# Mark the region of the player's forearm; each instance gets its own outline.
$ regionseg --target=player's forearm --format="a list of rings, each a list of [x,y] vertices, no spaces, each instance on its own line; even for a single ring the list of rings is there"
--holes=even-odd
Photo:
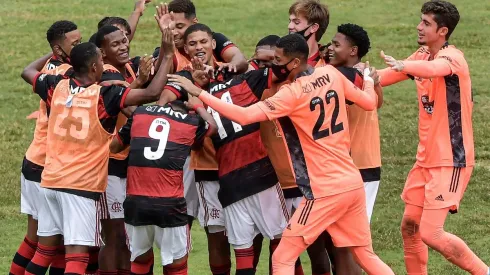
[[[376,109],[377,105],[377,95],[374,86],[374,82],[370,81],[366,81],[365,80],[364,85],[363,93],[360,93],[360,95],[357,101],[355,101],[355,104],[367,111],[371,111]]]
[[[34,79],[37,74],[42,70],[47,61],[51,58],[53,54],[51,53],[50,53],[36,60],[30,64],[26,67],[24,69],[21,75],[22,78],[28,83],[32,85],[33,84],[35,80]]]
[[[230,63],[234,64],[236,66],[238,74],[239,73],[244,73],[248,71],[249,67],[249,65],[246,59],[241,52],[234,55]]]
[[[149,85],[146,89],[147,93],[155,100],[152,101],[157,101],[160,97],[162,91],[164,87],[167,82],[167,74],[169,74],[170,68],[173,61],[172,57],[165,56],[162,60],[162,62],[155,77],[153,79]]]
[[[215,120],[214,119],[211,114],[209,114],[203,106],[201,106],[197,108],[196,111],[208,124],[208,129],[206,133],[206,136],[211,136],[215,134],[217,132],[218,128],[218,127]]]
[[[386,69],[379,70],[377,71],[379,76],[380,76],[380,83],[383,87],[392,85],[405,80],[409,79],[409,78],[406,74],[392,70],[391,68],[384,68]]]
[[[121,111],[125,116],[129,118],[136,109],[138,107],[134,106],[128,106],[128,107],[121,109]]]
[[[115,137],[114,137],[110,145],[110,152],[116,154],[124,150],[125,146],[121,144],[121,143],[117,136]]]
[[[142,14],[140,11],[136,11],[135,9],[130,15],[128,19],[128,22],[130,26],[131,30],[131,32],[128,38],[129,41],[131,42],[135,34],[139,20]]]
[[[377,107],[379,110],[383,104],[383,89],[381,85],[379,83],[377,86],[376,84],[374,88],[377,96]]]
[[[199,99],[219,113],[229,119],[241,125],[246,125],[257,122],[264,121],[268,120],[266,114],[255,104],[248,107],[242,107],[227,103],[219,99],[204,91],[202,91],[199,96]]]
[[[436,59],[431,61],[419,60],[407,61],[403,61],[404,67],[402,71],[403,72],[417,77],[426,78],[441,77],[449,75],[452,73],[451,69],[449,65],[446,60],[442,59]]]

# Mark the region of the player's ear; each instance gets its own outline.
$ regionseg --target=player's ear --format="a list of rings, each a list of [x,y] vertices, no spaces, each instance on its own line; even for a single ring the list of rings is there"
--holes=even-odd
[[[192,20],[193,23],[195,24],[199,23],[199,21],[197,17],[194,17]]]
[[[59,45],[55,45],[51,47],[53,48],[52,49],[54,53],[58,56],[63,56],[63,52],[60,46]]]
[[[103,47],[99,48],[103,59],[104,58],[106,57],[106,54],[103,48],[101,48]]]
[[[311,26],[310,31],[311,33],[315,33],[317,32],[319,28],[319,24],[315,23]]]
[[[187,55],[188,53],[188,49],[186,44],[184,44],[184,51]]]
[[[212,48],[213,50],[216,49],[216,40],[214,39],[212,39]]]
[[[439,35],[442,36],[446,37],[446,36],[448,32],[448,28],[446,27],[440,27],[438,31]]]
[[[296,58],[292,61],[293,65],[293,69],[300,67],[301,63],[300,59],[298,58]]]
[[[358,46],[353,46],[351,49],[350,55],[353,56],[357,56],[358,54]]]

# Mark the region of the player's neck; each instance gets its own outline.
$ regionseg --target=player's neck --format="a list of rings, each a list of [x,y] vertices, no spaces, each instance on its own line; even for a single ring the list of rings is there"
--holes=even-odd
[[[91,75],[86,74],[84,75],[75,73],[74,75],[74,79],[80,84],[80,86],[86,87],[91,85],[97,82],[95,78],[90,76]]]
[[[293,71],[289,74],[288,79],[289,82],[293,82],[298,76],[300,74],[308,70],[308,64],[307,63],[300,65],[300,66],[297,71]]]
[[[356,57],[357,58],[354,58],[347,60],[347,62],[342,66],[346,67],[351,68],[355,66],[362,61],[360,59]]]
[[[435,56],[442,48],[447,42],[446,40],[442,40],[434,43],[435,44],[428,45],[428,49],[431,55],[431,56]]]
[[[318,43],[315,39],[311,38],[313,39],[309,39],[307,43],[308,43],[309,50],[309,54],[308,58],[309,58],[313,56],[318,53],[319,50]]]

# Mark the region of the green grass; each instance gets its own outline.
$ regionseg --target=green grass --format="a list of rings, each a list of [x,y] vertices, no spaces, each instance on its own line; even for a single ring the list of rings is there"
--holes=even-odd
[[[19,181],[21,160],[32,138],[34,122],[25,120],[25,116],[37,108],[38,97],[30,93],[30,87],[19,78],[22,68],[50,50],[45,39],[45,32],[53,21],[63,19],[75,21],[81,30],[85,41],[94,33],[97,22],[104,16],[116,15],[127,17],[133,8],[133,0],[71,0],[67,1],[41,0],[15,0],[0,2],[0,57],[4,64],[0,69],[0,150],[2,158],[0,162],[0,174],[2,178],[0,185],[0,273],[6,274],[13,255],[25,232],[25,217],[19,214],[20,186]],[[486,115],[490,112],[489,95],[486,88],[490,85],[488,74],[490,50],[490,1],[454,0],[463,18],[450,41],[464,51],[471,69],[475,100],[474,123],[477,163],[459,215],[449,216],[446,229],[464,238],[475,252],[486,262],[490,264],[490,252],[487,222],[490,217],[488,180],[490,176],[490,121]],[[406,175],[414,161],[417,141],[417,104],[414,84],[408,82],[385,89],[385,103],[380,113],[383,165],[382,183],[374,213],[372,228],[375,252],[394,269],[396,274],[405,274],[402,246],[399,225],[404,207],[399,197]],[[402,59],[417,49],[415,28],[418,23],[421,0],[386,0],[364,1],[345,0],[341,1],[330,1],[331,22],[322,42],[328,41],[333,35],[338,24],[349,22],[360,24],[366,28],[371,37],[372,49],[366,59],[376,66],[382,67],[378,53],[382,48],[388,54]],[[288,19],[287,11],[291,1],[279,0],[196,0],[199,20],[231,38],[249,57],[257,40],[268,34],[286,34]],[[159,43],[159,32],[152,16],[154,12],[150,7],[140,22],[132,47],[132,56],[150,53]],[[190,256],[190,274],[208,274],[206,241],[204,231],[196,224],[193,229],[194,248]],[[430,253],[429,274],[465,274],[451,265],[437,253]],[[267,274],[267,260],[265,255],[258,274]]]

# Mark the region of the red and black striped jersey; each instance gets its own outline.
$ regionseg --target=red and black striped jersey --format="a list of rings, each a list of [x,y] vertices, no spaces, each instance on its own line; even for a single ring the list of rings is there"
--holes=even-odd
[[[258,193],[276,184],[278,180],[268,156],[260,135],[260,123],[254,123],[242,126],[222,116],[211,108],[207,108],[218,124],[218,133],[211,137],[216,150],[220,187],[218,195],[220,201],[224,207],[247,197]],[[252,105],[260,100],[264,91],[271,86],[272,76],[270,69],[260,69],[236,76],[225,82],[218,82],[212,81],[209,86],[209,92],[214,96],[228,103],[244,107]]]
[[[125,145],[130,145],[129,160],[127,178],[127,197],[124,205],[126,222],[133,225],[157,225],[161,227],[169,227],[185,225],[186,221],[186,205],[184,197],[183,176],[183,169],[186,158],[190,155],[191,146],[203,138],[206,132],[206,123],[198,114],[175,110],[168,104],[164,106],[155,105],[141,106],[136,109],[126,124],[120,130],[117,136],[120,142]]]

